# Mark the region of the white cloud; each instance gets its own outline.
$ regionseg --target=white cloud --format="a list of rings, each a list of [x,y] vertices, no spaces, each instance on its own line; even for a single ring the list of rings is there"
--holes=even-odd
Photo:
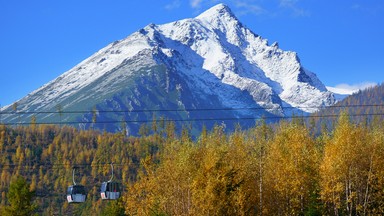
[[[298,6],[299,0],[279,0],[279,5],[281,8],[285,8],[291,10],[294,16],[301,17],[306,17],[310,16],[310,12],[309,11],[302,8]]]
[[[375,16],[383,13],[384,9],[384,3],[380,2],[374,3],[369,3],[363,2],[365,3],[359,4],[356,3],[351,5],[350,8],[351,9],[357,12],[366,14],[371,16]]]
[[[344,84],[346,83],[339,84],[333,87],[327,87],[327,89],[333,92],[341,94],[352,94],[359,91],[359,90],[363,90],[368,88],[371,87],[378,85],[377,83],[371,82],[361,82],[363,83],[351,84]]]
[[[235,8],[239,10],[239,15],[243,15],[250,14],[259,15],[267,13],[267,12],[264,8],[259,5],[254,3],[250,3],[249,1],[243,0],[238,0],[234,1]]]
[[[295,4],[299,1],[297,0],[280,0],[280,6],[286,7],[295,6]]]
[[[357,10],[361,8],[361,5],[356,3],[352,5],[351,8],[355,10]]]
[[[173,0],[173,1],[165,6],[166,11],[167,10],[171,10],[179,8],[181,5],[181,1],[179,0]]]
[[[192,8],[200,8],[202,1],[203,0],[190,0],[190,4]]]

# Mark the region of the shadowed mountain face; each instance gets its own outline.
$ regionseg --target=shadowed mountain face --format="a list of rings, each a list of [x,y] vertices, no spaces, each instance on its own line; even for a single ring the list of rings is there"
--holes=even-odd
[[[137,134],[140,124],[161,117],[180,123],[190,122],[193,129],[200,129],[203,124],[209,127],[216,123],[220,124],[224,123],[230,127],[238,120],[243,127],[251,126],[260,117],[278,117],[290,115],[294,112],[314,112],[320,107],[334,104],[335,100],[333,96],[313,73],[303,68],[296,53],[281,50],[276,43],[269,45],[267,41],[243,26],[227,6],[220,4],[191,19],[186,19],[162,25],[151,24],[124,39],[110,44],[62,75],[18,101],[16,106],[9,106],[4,108],[3,122],[8,123],[30,122],[34,114],[37,122],[66,123],[73,124],[82,128],[95,127],[112,131],[118,131],[125,127],[132,134]]]

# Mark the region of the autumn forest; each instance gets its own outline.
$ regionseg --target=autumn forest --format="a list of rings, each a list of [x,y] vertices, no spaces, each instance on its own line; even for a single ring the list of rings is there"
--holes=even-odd
[[[85,131],[66,126],[41,125],[19,126],[14,127],[0,126],[0,172],[1,209],[10,204],[7,199],[10,183],[20,176],[25,178],[33,195],[32,202],[37,205],[35,212],[41,215],[380,215],[384,213],[384,125],[381,119],[362,123],[354,123],[345,112],[335,122],[333,128],[322,127],[321,132],[315,132],[311,122],[299,118],[269,126],[260,120],[253,129],[242,130],[239,125],[233,133],[225,133],[223,127],[219,125],[209,131],[203,130],[198,138],[192,138],[187,127],[176,135],[174,123],[165,121],[155,121],[150,125],[143,125],[140,131],[141,137],[125,137],[124,132],[115,134],[91,130]],[[110,162],[115,166],[115,180],[124,185],[123,197],[116,201],[101,201],[99,191],[100,183],[111,178]],[[86,203],[74,205],[67,203],[65,197],[66,189],[72,182],[72,167],[77,166],[76,180],[86,187],[88,195]]]

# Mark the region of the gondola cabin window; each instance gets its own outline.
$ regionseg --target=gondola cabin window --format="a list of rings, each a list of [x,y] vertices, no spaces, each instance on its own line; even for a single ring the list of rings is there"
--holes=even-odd
[[[120,196],[120,190],[119,183],[115,182],[103,182],[101,186],[101,192],[100,190],[101,196],[101,198],[104,200],[114,200],[119,198]]]
[[[84,186],[80,185],[72,185],[68,187],[67,192],[67,199],[68,203],[80,203],[85,202],[86,198],[86,194]]]

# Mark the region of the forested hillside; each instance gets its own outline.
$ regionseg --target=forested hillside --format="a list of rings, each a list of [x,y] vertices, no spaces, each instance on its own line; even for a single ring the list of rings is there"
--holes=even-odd
[[[311,115],[314,116],[326,116],[333,117],[337,116],[342,112],[347,112],[355,122],[361,121],[372,120],[376,116],[382,117],[384,113],[384,83],[379,85],[378,85],[358,92],[345,98],[345,99],[332,106],[322,109],[318,112]]]
[[[24,176],[30,184],[30,189],[37,191],[33,201],[38,204],[39,214],[48,215],[110,215],[111,211],[121,210],[127,215],[319,215],[380,215],[384,214],[384,141],[384,125],[382,120],[377,119],[359,124],[353,123],[346,113],[339,116],[332,132],[324,128],[320,135],[316,137],[312,126],[301,119],[295,119],[291,122],[282,122],[273,126],[260,122],[251,130],[243,130],[239,127],[231,134],[226,134],[223,127],[217,126],[211,131],[204,130],[196,140],[192,139],[186,126],[180,135],[174,134],[175,128],[171,122],[155,122],[149,126],[142,126],[140,138],[94,131],[80,131],[73,128],[44,125],[12,128],[0,126],[1,173],[0,188],[2,192],[1,205],[8,205],[6,197],[11,179],[18,175]],[[101,202],[98,192],[100,183],[109,179],[111,161],[115,164],[115,179],[124,184],[124,196],[120,201]],[[79,205],[67,205],[65,198],[66,187],[72,183],[72,169],[75,165],[79,167],[78,181],[88,188],[88,198],[86,203]]]
[[[124,184],[135,181],[137,170],[143,158],[149,157],[155,160],[160,146],[166,141],[166,137],[172,137],[172,134],[165,135],[159,140],[160,133],[156,136],[146,136],[149,129],[143,126],[141,130],[142,138],[128,138],[121,133],[117,134],[105,133],[90,130],[84,131],[69,127],[62,127],[50,125],[32,125],[28,127],[20,126],[13,128],[0,125],[0,160],[1,178],[0,182],[1,200],[2,205],[6,205],[6,195],[11,178],[20,175],[28,179],[31,185],[30,189],[36,192],[36,200],[41,214],[48,215],[58,214],[69,215],[73,213],[86,215],[90,213],[98,215],[107,203],[101,203],[99,191],[101,183],[110,179],[111,172],[110,163],[114,162],[115,172],[115,180]],[[86,186],[88,193],[88,201],[83,205],[66,205],[66,188],[72,184],[72,166],[78,167],[76,174],[76,182]],[[173,124],[169,123],[166,127],[173,131]]]

